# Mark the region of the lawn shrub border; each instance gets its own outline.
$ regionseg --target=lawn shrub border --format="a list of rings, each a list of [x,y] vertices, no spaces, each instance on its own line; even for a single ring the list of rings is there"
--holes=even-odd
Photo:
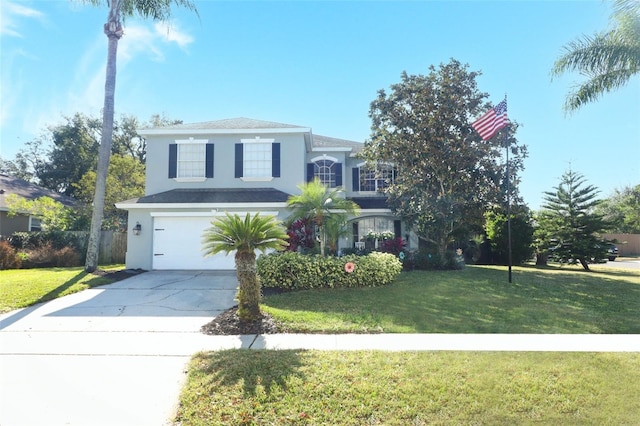
[[[402,264],[396,256],[388,253],[373,252],[364,256],[350,255],[339,257],[324,257],[317,255],[305,255],[294,252],[283,252],[260,256],[257,261],[257,271],[263,287],[273,288],[294,289],[353,287],[372,287],[386,285],[392,283],[402,270]],[[355,266],[354,272],[346,272],[345,265],[351,261]]]

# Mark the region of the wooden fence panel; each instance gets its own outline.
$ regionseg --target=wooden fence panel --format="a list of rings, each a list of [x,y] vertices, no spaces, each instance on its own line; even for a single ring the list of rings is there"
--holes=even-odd
[[[617,246],[620,256],[640,256],[640,234],[603,234],[602,237],[608,240],[617,240],[616,246]]]
[[[102,231],[100,242],[98,263],[104,265],[125,263],[125,259],[127,242],[127,232]],[[78,231],[73,232],[73,234],[79,237],[79,239],[82,243],[81,251],[85,254],[88,241],[88,232]]]

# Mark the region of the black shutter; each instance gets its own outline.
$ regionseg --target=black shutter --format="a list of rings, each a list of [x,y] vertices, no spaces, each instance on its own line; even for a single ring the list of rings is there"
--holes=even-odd
[[[338,187],[342,186],[343,182],[342,163],[334,163],[335,173],[335,178],[336,186]]]
[[[280,149],[280,143],[272,143],[272,177],[279,177],[281,176],[281,172]]]
[[[312,181],[314,177],[314,173],[315,165],[314,163],[307,163],[307,169],[306,180],[307,182],[311,182]]]
[[[240,144],[235,144],[235,177],[240,179],[243,175],[243,144],[239,143]]]
[[[169,147],[169,157],[168,172],[168,176],[171,180],[171,178],[176,178],[177,176],[177,144],[170,144]]]
[[[395,220],[394,223],[394,232],[395,238],[400,238],[402,237],[401,232],[401,221],[399,220]]]
[[[215,144],[210,143],[206,144],[206,156],[205,173],[205,177],[208,178],[213,178],[214,176],[214,145]]]
[[[352,231],[354,243],[359,241],[358,227],[358,223],[357,222],[353,222],[352,225]]]
[[[357,166],[352,169],[352,189],[354,192],[358,192],[360,188],[359,179],[360,181],[360,170]]]

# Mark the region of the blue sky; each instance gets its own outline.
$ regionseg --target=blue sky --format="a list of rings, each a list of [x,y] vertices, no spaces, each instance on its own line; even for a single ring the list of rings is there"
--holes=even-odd
[[[530,148],[519,190],[530,208],[539,209],[544,191],[552,190],[568,167],[580,173],[606,197],[616,189],[640,183],[640,80],[637,75],[629,85],[566,117],[562,109],[565,93],[580,77],[572,74],[551,81],[549,70],[565,44],[579,36],[602,30],[609,24],[610,4],[602,1],[509,1],[235,1],[196,1],[200,17],[178,9],[170,26],[134,19],[128,19],[119,45],[116,114],[132,114],[144,121],[156,113],[189,122],[245,117],[311,127],[316,134],[364,142],[370,135],[369,105],[378,91],[400,81],[400,73],[428,74],[428,67],[456,59],[483,73],[478,79],[479,89],[489,93],[494,104],[508,94],[510,118],[522,124],[516,137]],[[62,122],[62,116],[81,112],[98,115],[102,105],[107,41],[101,30],[108,10],[66,0],[2,0],[0,44],[0,157],[10,160],[29,141],[42,134],[44,127]]]

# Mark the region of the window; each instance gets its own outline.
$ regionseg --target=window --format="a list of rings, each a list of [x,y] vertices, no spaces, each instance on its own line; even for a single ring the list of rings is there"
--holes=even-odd
[[[29,230],[33,232],[41,231],[42,230],[41,223],[41,219],[36,217],[30,216],[30,221]]]
[[[353,169],[353,191],[372,192],[382,191],[390,185],[393,184],[397,175],[397,171],[393,166],[385,164],[381,164],[372,169],[363,164]]]
[[[245,143],[243,146],[243,177],[254,177],[258,178],[263,177],[271,177],[272,159],[271,144],[261,143]]]
[[[264,139],[257,137],[254,139],[244,139],[239,143],[235,145],[235,177],[245,180],[270,180],[274,177],[280,177],[280,143],[274,143],[272,139]]]
[[[342,164],[336,161],[337,159],[330,157],[324,156],[310,160],[313,162],[307,164],[307,182],[317,178],[325,185],[331,188],[342,186]]]
[[[177,161],[177,178],[186,178],[205,177],[205,155],[206,153],[205,144],[178,144]]]
[[[209,178],[213,178],[214,154],[214,145],[205,140],[195,140],[191,138],[187,140],[177,140],[176,143],[169,145],[169,178],[173,178],[186,181],[193,180],[197,181]]]
[[[367,236],[378,236],[386,234],[391,235],[395,235],[394,220],[386,218],[380,217],[372,217],[370,218],[365,218],[358,221],[358,234],[362,239],[362,237],[367,238]]]

